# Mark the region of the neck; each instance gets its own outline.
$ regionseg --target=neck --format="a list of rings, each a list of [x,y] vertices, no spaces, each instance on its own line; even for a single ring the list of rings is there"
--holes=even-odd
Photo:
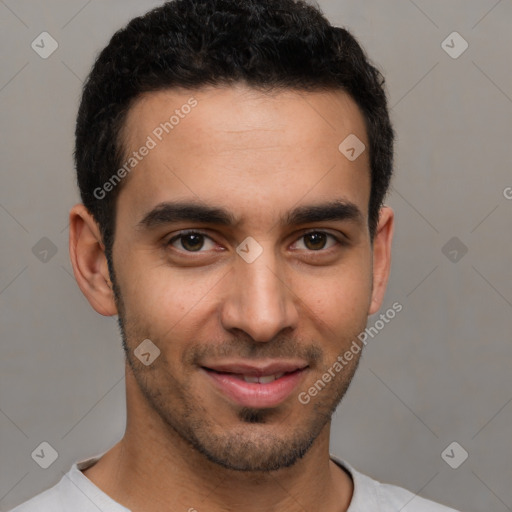
[[[113,499],[133,512],[169,512],[178,510],[220,512],[242,509],[247,512],[290,512],[321,509],[327,512],[342,512],[347,510],[353,493],[352,480],[346,472],[330,460],[329,451],[330,424],[327,424],[306,454],[292,466],[269,472],[242,472],[224,468],[208,460],[205,456],[194,449],[166,424],[146,405],[146,411],[137,410],[137,414],[130,414],[132,410],[129,397],[127,402],[128,416],[127,427],[123,439],[107,452],[96,464],[84,471],[84,475]],[[132,389],[126,396],[133,397]]]

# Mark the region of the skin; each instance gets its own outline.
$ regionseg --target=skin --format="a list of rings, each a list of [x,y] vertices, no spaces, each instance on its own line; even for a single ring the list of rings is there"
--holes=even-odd
[[[241,85],[189,90],[156,91],[140,97],[130,109],[124,132],[125,147],[130,151],[140,148],[152,131],[193,96],[199,103],[125,178],[118,199],[113,261],[115,271],[114,292],[98,227],[84,205],[76,205],[70,212],[70,254],[77,282],[94,309],[102,315],[120,315],[126,354],[127,427],[123,438],[84,474],[112,498],[135,512],[195,510],[298,511],[309,510],[346,511],[354,490],[350,477],[329,459],[330,417],[355,373],[360,353],[307,405],[299,403],[298,393],[311,387],[365,328],[368,315],[377,312],[382,302],[389,274],[394,213],[383,205],[373,245],[367,228],[370,181],[368,150],[351,163],[337,147],[352,132],[369,147],[362,116],[353,100],[343,92],[305,92],[283,91],[265,94]],[[245,410],[216,389],[200,366],[227,358],[257,362],[300,357],[309,364],[297,388],[277,407]],[[183,221],[161,224],[148,230],[139,223],[156,205],[168,201],[190,201],[226,209],[237,222],[229,226]],[[281,217],[298,206],[315,205],[338,200],[352,203],[360,211],[360,218],[286,224]],[[147,367],[135,357],[133,350],[148,337],[162,353]],[[238,245],[250,235],[264,250],[254,262],[248,263],[235,252]],[[191,229],[204,233],[206,238],[180,239],[167,243],[182,231]],[[199,241],[205,241],[199,252],[185,251]],[[305,236],[305,231],[325,233],[332,236]]]

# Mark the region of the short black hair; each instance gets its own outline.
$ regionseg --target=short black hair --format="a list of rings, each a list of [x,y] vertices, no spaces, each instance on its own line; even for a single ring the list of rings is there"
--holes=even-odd
[[[370,236],[373,241],[383,200],[388,190],[393,168],[393,148],[394,134],[388,112],[383,76],[371,63],[356,39],[345,29],[332,26],[318,7],[301,0],[172,0],[133,20],[114,34],[109,43],[100,53],[85,83],[77,119],[74,157],[82,202],[98,224],[112,274],[112,250],[115,232],[116,202],[122,183],[99,199],[97,193],[123,164],[127,150],[123,147],[122,130],[130,107],[142,93],[175,88],[197,89],[203,86],[223,86],[241,82],[260,90],[336,91],[341,90],[349,94],[358,106],[364,118],[368,137],[371,178],[371,190],[368,211]]]

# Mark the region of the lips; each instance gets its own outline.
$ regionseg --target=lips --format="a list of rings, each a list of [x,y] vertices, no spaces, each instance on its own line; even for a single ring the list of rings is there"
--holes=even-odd
[[[303,361],[272,361],[264,363],[255,364],[257,363],[234,362],[214,363],[202,365],[204,368],[221,373],[227,373],[241,375],[256,376],[273,375],[281,373],[290,373],[307,367],[307,363]]]
[[[307,370],[307,364],[303,361],[271,361],[271,362],[256,364],[257,363],[232,362],[208,364],[201,368],[213,386],[231,401],[241,406],[257,408],[262,407],[273,407],[278,405],[286,399],[299,384]]]

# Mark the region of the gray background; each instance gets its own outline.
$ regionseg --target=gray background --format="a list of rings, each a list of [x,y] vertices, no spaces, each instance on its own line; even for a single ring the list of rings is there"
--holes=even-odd
[[[383,312],[396,300],[404,309],[369,342],[355,381],[333,420],[332,451],[365,473],[465,511],[512,511],[512,349],[510,341],[512,309],[511,248],[512,188],[512,76],[510,53],[512,46],[512,2],[508,0],[370,0],[324,1],[319,3],[332,22],[351,29],[386,76],[394,124],[397,132],[396,175],[388,202],[397,212],[392,275]],[[96,55],[117,27],[161,2],[145,0],[45,0],[0,0],[0,43],[3,58],[0,69],[1,153],[0,212],[1,240],[0,306],[2,347],[0,408],[1,459],[0,507],[3,512],[56,482],[75,460],[105,451],[123,435],[125,418],[123,356],[115,319],[98,316],[85,301],[73,278],[67,252],[67,213],[78,199],[72,161],[74,122],[81,85]],[[30,455],[43,440],[49,442],[60,454],[48,469],[41,469]],[[60,46],[48,59],[42,59],[30,46],[42,31],[48,31]],[[458,469],[452,469],[440,455],[455,440],[470,454]],[[440,45],[455,30],[469,43],[469,48],[455,60]],[[32,252],[32,248],[45,236],[58,250],[43,257],[41,249],[52,247],[46,239]],[[455,236],[455,253],[443,248]],[[458,448],[449,454],[457,461],[461,452]]]

